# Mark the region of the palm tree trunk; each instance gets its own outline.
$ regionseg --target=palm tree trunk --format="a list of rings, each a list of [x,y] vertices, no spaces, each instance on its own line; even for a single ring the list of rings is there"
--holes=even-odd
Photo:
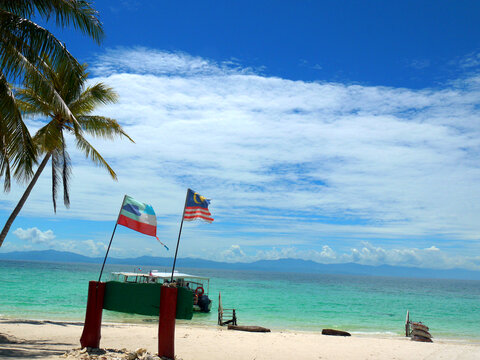
[[[26,189],[24,193],[19,202],[8,219],[0,235],[0,247],[1,247],[6,236],[12,224],[22,208],[31,192],[39,177],[51,157],[51,153],[47,153],[47,154],[39,166],[32,179]]]

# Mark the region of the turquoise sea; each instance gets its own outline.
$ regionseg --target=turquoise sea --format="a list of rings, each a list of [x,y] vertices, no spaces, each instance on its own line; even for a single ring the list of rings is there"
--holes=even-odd
[[[215,327],[217,318],[218,295],[221,291],[224,308],[236,308],[240,324],[265,326],[271,328],[310,331],[320,331],[324,328],[338,328],[354,333],[377,334],[399,336],[403,335],[406,310],[410,310],[411,319],[423,322],[429,326],[434,337],[439,338],[480,342],[480,281],[460,280],[423,279],[287,273],[194,269],[177,269],[184,272],[210,277],[210,296],[213,300],[212,312],[208,314],[195,314],[192,323]],[[0,266],[0,318],[76,321],[84,321],[88,281],[98,279],[100,264],[76,264],[9,261],[1,261]],[[157,318],[104,311],[103,320],[107,322],[155,322]],[[107,265],[102,280],[106,280],[111,271],[134,271],[134,266]],[[143,267],[145,273],[153,267]],[[169,271],[162,268],[154,268],[160,271]]]

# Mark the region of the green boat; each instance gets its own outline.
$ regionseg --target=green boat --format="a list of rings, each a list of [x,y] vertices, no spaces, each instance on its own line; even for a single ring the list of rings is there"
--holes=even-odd
[[[192,310],[198,312],[210,312],[212,304],[212,302],[208,295],[209,293],[209,284],[210,278],[199,276],[176,272],[174,272],[173,281],[178,287],[185,291],[190,292],[193,294]],[[136,284],[158,284],[162,285],[171,282],[173,274],[165,272],[160,272],[156,270],[153,270],[148,273],[134,272],[113,272],[109,281],[114,282]]]

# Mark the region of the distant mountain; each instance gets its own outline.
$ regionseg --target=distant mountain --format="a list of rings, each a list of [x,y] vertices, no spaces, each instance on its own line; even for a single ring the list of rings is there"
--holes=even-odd
[[[466,279],[473,280],[480,280],[480,271],[474,271],[458,269],[441,270],[391,266],[387,265],[375,266],[362,265],[354,263],[332,264],[323,264],[312,261],[296,259],[262,260],[249,263],[229,263],[193,258],[178,258],[177,267],[192,268],[202,268],[217,269],[283,272],[360,275],[373,276],[386,276],[420,278]],[[15,260],[48,262],[103,263],[103,257],[89,257],[69,252],[61,252],[53,250],[35,251],[0,253],[0,260]],[[167,267],[172,266],[172,258],[141,256],[143,257],[121,259],[109,257],[107,263],[116,264]]]

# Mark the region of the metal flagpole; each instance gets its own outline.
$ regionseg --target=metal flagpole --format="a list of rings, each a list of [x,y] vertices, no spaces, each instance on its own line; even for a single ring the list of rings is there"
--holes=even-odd
[[[105,257],[103,263],[100,274],[98,282],[100,282],[101,278],[104,268],[106,261],[111,245],[116,229],[116,228],[118,224],[118,220],[123,207],[124,202],[127,195],[124,195],[124,199],[123,199],[122,203],[117,219],[112,235],[109,243]]]
[[[183,225],[185,212],[188,196],[190,189],[187,189],[187,191],[184,208],[182,216],[181,224],[180,228],[177,242],[175,255],[173,264],[172,269],[171,282],[173,282],[174,271],[176,262],[180,239]]]

